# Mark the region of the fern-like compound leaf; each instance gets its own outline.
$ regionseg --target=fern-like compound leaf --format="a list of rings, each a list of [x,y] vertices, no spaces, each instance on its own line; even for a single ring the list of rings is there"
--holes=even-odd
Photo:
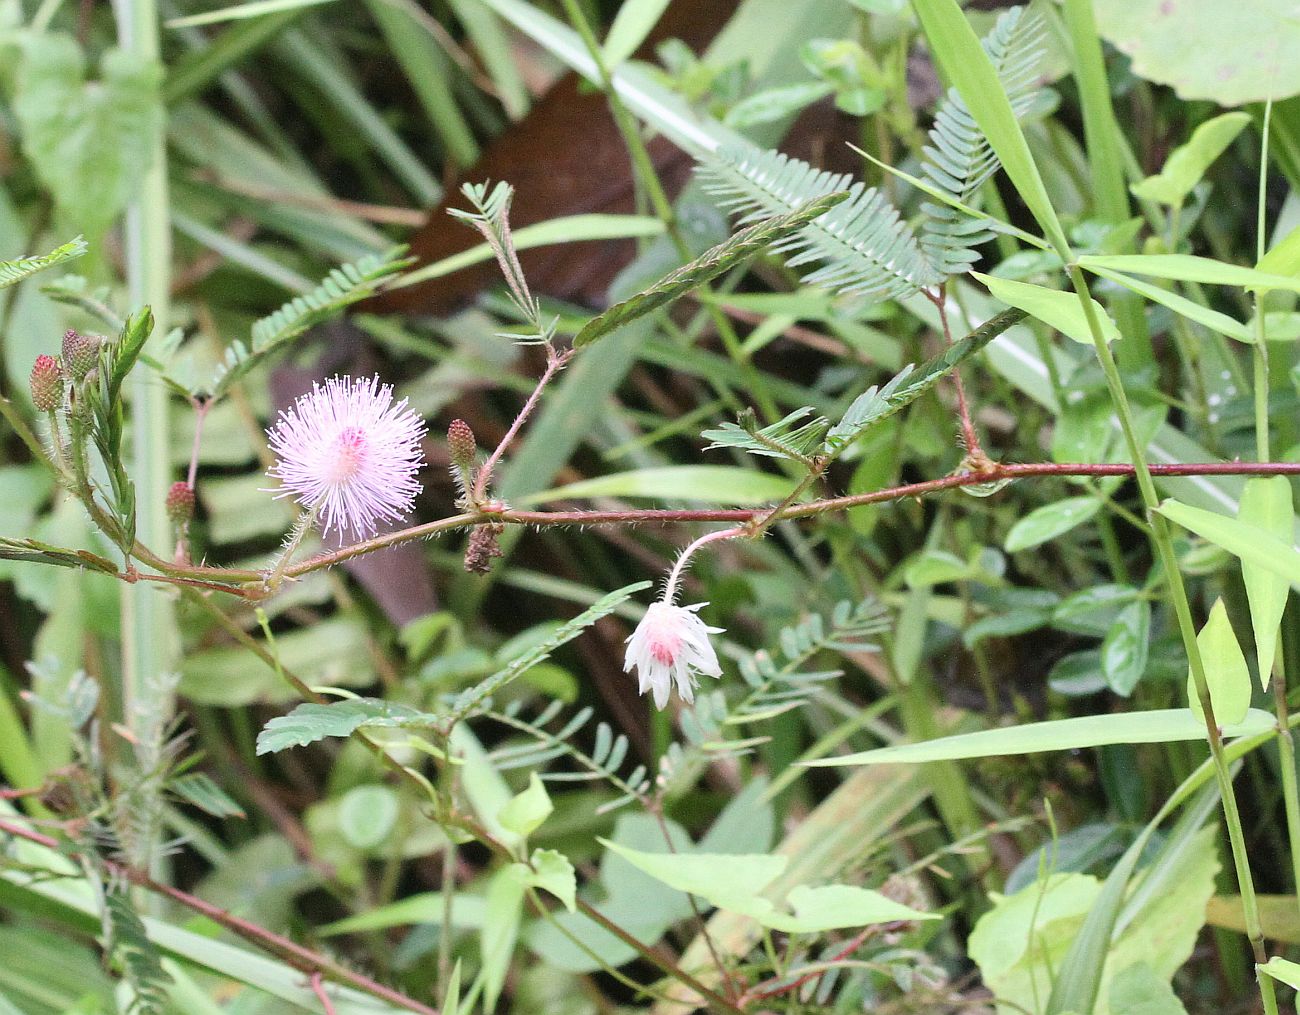
[[[636,319],[670,303],[682,295],[720,275],[768,246],[776,248],[792,234],[822,216],[849,195],[841,192],[831,192],[783,214],[761,220],[740,231],[636,295],[613,306],[588,322],[574,338],[574,347],[584,346]]]
[[[87,251],[87,243],[80,235],[46,254],[19,258],[7,261],[0,261],[0,289],[15,285],[33,274],[81,256]]]
[[[806,418],[815,412],[812,407],[802,407],[767,427],[758,428],[752,412],[745,412],[738,423],[723,423],[717,428],[704,431],[701,436],[713,442],[705,449],[736,448],[758,456],[786,458],[806,464],[812,457],[820,452],[829,424],[826,418],[818,416],[810,420]]]
[[[776,249],[789,255],[791,267],[820,264],[804,277],[806,282],[844,293],[858,294],[877,300],[903,297],[943,281],[923,254],[914,232],[881,193],[845,175],[823,171],[791,156],[745,144],[721,149],[698,168],[704,189],[720,199],[724,208],[739,214],[746,223],[793,210],[830,193],[848,191],[848,198],[780,243]]]
[[[398,246],[378,255],[372,255],[333,269],[315,290],[292,300],[273,313],[253,324],[249,345],[237,341],[230,346],[213,380],[212,395],[219,398],[234,382],[310,328],[334,317],[350,306],[371,296],[412,262],[404,256],[406,247]]]
[[[970,207],[977,200],[980,187],[999,168],[999,160],[955,87],[949,91],[939,109],[929,134],[930,142],[923,150],[927,158],[921,173],[930,185],[957,202]],[[1018,117],[1027,111],[1035,96],[1039,61],[1043,50],[1044,23],[1040,15],[1028,9],[1017,7],[1003,13],[982,43]],[[974,249],[993,236],[985,219],[972,219],[950,205],[927,201],[921,206],[925,214],[920,245],[930,264],[944,277],[966,272],[977,257]]]

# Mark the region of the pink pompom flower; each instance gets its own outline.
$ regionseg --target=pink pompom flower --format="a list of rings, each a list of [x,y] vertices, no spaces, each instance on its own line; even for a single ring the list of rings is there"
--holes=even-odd
[[[278,460],[267,474],[281,483],[277,496],[293,496],[306,510],[315,512],[325,534],[333,530],[363,538],[375,535],[381,522],[399,521],[410,512],[421,485],[414,476],[424,464],[421,443],[427,429],[418,415],[402,400],[394,403],[392,386],[380,384],[378,377],[363,379],[333,377],[297,399],[268,432],[269,443]]]
[[[697,672],[716,678],[721,676],[721,669],[715,652],[709,640],[709,633],[721,633],[722,629],[707,626],[696,614],[705,604],[679,606],[665,599],[651,604],[627,643],[624,671],[637,670],[639,694],[652,690],[655,706],[661,710],[666,706],[674,683],[680,697],[689,704],[693,701]]]
[[[710,533],[692,542],[680,555],[669,573],[661,599],[648,607],[643,618],[627,641],[623,672],[637,671],[639,694],[652,690],[655,706],[661,710],[666,706],[674,684],[683,702],[693,703],[697,673],[719,678],[722,670],[708,635],[724,632],[721,628],[709,627],[696,614],[706,603],[683,606],[676,605],[676,594],[683,573],[691,557],[700,547],[715,541],[734,538],[743,534],[742,528],[731,528]]]

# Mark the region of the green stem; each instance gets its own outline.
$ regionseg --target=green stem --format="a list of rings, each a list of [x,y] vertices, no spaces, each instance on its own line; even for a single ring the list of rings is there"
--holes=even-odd
[[[150,144],[149,162],[128,212],[126,227],[126,270],[130,301],[135,307],[147,305],[153,310],[156,336],[167,333],[170,318],[171,252],[170,202],[165,132],[160,128]],[[177,670],[179,647],[172,601],[141,582],[123,591],[122,688],[123,713],[129,725],[148,726],[153,715],[172,712],[171,700],[141,701],[142,690],[162,674]],[[134,450],[132,477],[138,492],[138,534],[147,546],[166,546],[171,538],[171,527],[164,508],[170,477],[168,392],[150,370],[137,370],[131,384],[131,416]],[[152,64],[160,60],[158,11],[155,0],[120,0],[115,6],[120,46],[140,64]]]
[[[1166,578],[1189,663],[1194,686],[1201,705],[1211,754],[1220,791],[1243,908],[1247,934],[1257,964],[1266,961],[1258,903],[1246,849],[1244,832],[1225,755],[1221,733],[1215,717],[1203,660],[1196,639],[1196,629],[1166,519],[1156,511],[1159,499],[1143,448],[1138,440],[1130,406],[1116,363],[1104,337],[1083,271],[1076,265],[1070,265],[1069,274],[1091,332],[1096,350],[1133,464],[1141,498],[1150,518],[1152,540]],[[1266,1013],[1276,1015],[1277,1004],[1272,981],[1266,976],[1260,976],[1259,983]]]

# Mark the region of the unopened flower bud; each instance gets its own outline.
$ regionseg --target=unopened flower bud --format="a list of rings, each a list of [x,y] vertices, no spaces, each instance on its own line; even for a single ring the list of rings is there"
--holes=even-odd
[[[473,465],[477,452],[476,438],[470,426],[464,420],[456,419],[451,422],[448,428],[447,438],[449,451],[452,462],[462,469],[468,469]]]
[[[65,367],[73,382],[79,384],[97,364],[99,347],[102,341],[98,336],[81,334],[70,328],[64,335],[62,346],[62,357]]]
[[[57,409],[62,403],[64,388],[64,375],[57,359],[47,354],[41,354],[36,359],[30,375],[30,388],[32,401],[39,412],[51,412]]]
[[[174,525],[179,527],[188,524],[193,515],[195,503],[195,495],[193,487],[186,481],[176,481],[170,488],[165,499],[165,507],[167,515]]]

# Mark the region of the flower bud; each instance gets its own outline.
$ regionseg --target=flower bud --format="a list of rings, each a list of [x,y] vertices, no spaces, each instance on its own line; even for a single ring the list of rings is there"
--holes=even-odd
[[[461,469],[467,470],[473,465],[477,452],[476,438],[470,426],[464,421],[460,419],[456,419],[449,424],[447,437],[449,451],[452,462]]]
[[[33,403],[39,412],[52,412],[61,405],[64,391],[64,375],[57,359],[47,354],[41,354],[36,359],[30,375],[30,390]]]
[[[62,357],[65,367],[73,382],[79,384],[97,364],[99,347],[102,340],[96,335],[83,335],[70,328],[64,335],[62,346]]]
[[[195,503],[195,495],[193,487],[186,481],[176,481],[170,488],[165,499],[165,507],[167,515],[174,525],[180,527],[188,524],[193,515]]]

